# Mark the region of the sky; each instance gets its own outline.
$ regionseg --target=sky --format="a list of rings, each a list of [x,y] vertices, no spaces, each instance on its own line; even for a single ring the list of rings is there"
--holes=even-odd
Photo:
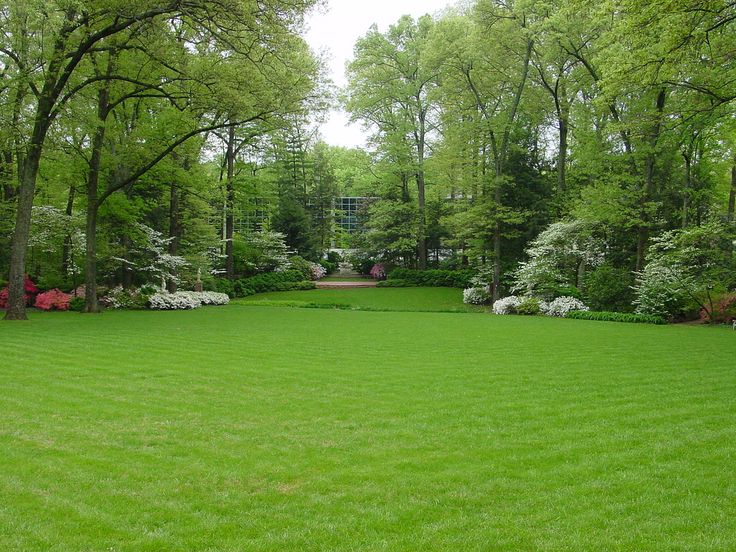
[[[452,0],[326,0],[325,7],[308,17],[306,39],[315,52],[327,51],[329,63],[328,68],[330,77],[337,86],[345,86],[345,63],[352,58],[354,44],[358,38],[365,35],[371,25],[375,22],[382,33],[403,15],[411,15],[416,18],[428,13],[433,14],[452,4]],[[320,132],[324,140],[329,144],[347,147],[358,147],[366,145],[365,133],[359,124],[350,125],[347,114],[341,111],[335,110],[330,113],[327,121],[321,125]]]

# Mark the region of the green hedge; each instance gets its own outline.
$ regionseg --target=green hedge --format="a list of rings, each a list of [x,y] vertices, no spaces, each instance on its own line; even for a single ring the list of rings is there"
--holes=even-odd
[[[278,291],[306,290],[315,288],[315,283],[311,281],[305,281],[302,273],[297,270],[289,270],[282,272],[274,272],[261,274],[254,276],[233,281],[220,279],[215,282],[216,291],[227,294],[232,298],[238,298],[265,292]]]
[[[388,282],[393,281],[403,281],[405,285],[387,286],[390,287],[410,287],[408,285],[428,287],[443,287],[466,288],[471,287],[471,281],[474,275],[473,270],[465,270],[457,271],[433,269],[424,271],[398,268],[391,271],[388,275]]]
[[[413,287],[417,287],[420,285],[403,279],[391,279],[377,282],[376,286],[379,287],[398,288]]]
[[[656,324],[659,325],[668,324],[664,318],[658,316],[641,314],[598,311],[572,311],[567,314],[566,318],[582,320],[607,321],[616,322]]]

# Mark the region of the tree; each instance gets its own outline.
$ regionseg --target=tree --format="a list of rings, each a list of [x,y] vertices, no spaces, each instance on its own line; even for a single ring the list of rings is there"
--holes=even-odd
[[[476,120],[483,140],[481,145],[483,158],[488,156],[491,168],[483,185],[483,194],[492,193],[492,202],[486,202],[490,209],[488,216],[494,221],[493,236],[493,299],[498,301],[502,271],[502,245],[504,224],[517,219],[503,207],[504,189],[508,184],[507,166],[512,139],[528,80],[534,40],[528,28],[528,13],[514,3],[499,4],[482,1],[476,4],[470,15],[454,17],[448,20],[438,34],[438,48],[444,61],[445,81],[462,82],[474,105],[476,113],[468,115]]]
[[[4,56],[2,66],[14,65],[18,72],[27,72],[31,66],[34,72],[27,80],[34,97],[29,109],[32,113],[32,129],[19,174],[18,201],[11,251],[9,306],[5,319],[24,319],[25,311],[22,296],[23,277],[34,194],[41,160],[49,130],[69,101],[87,88],[103,81],[131,79],[114,74],[98,75],[82,74],[85,65],[96,53],[107,50],[114,41],[160,20],[167,20],[172,24],[160,28],[176,29],[180,24],[186,31],[186,39],[193,48],[199,48],[200,54],[215,46],[218,52],[227,51],[252,63],[258,60],[254,45],[261,44],[264,51],[269,51],[270,44],[252,40],[255,32],[262,32],[262,36],[285,36],[311,2],[307,0],[272,0],[268,6],[249,0],[232,0],[216,3],[172,0],[168,2],[119,2],[91,3],[86,7],[59,2],[46,2],[43,10],[34,11],[26,28],[26,36],[33,46],[24,50],[17,47],[18,40],[9,40],[0,51]],[[131,175],[133,181],[192,136],[222,126],[218,123],[183,132],[170,142],[168,147]],[[18,22],[24,13],[18,0],[12,0],[2,12],[10,29],[19,28]],[[221,100],[233,99],[232,95],[219,90]],[[227,62],[230,56],[220,56],[217,67]],[[272,78],[265,76],[269,90],[276,83]],[[245,101],[258,98],[255,90]],[[38,55],[39,59],[29,59],[30,53]],[[282,75],[288,72],[288,68],[277,71]],[[119,181],[120,189],[126,185]]]
[[[349,83],[347,107],[354,120],[361,120],[377,132],[376,137],[386,154],[398,166],[402,178],[410,175],[416,181],[417,197],[417,224],[419,268],[427,268],[426,178],[425,165],[428,152],[428,139],[436,125],[433,114],[433,90],[436,86],[437,70],[424,62],[426,44],[434,21],[427,15],[416,21],[406,15],[382,34],[375,25],[355,45],[355,58],[348,66]]]

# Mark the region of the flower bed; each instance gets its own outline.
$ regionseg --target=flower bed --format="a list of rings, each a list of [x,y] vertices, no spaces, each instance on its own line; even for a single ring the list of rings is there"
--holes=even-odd
[[[481,305],[489,303],[491,299],[491,296],[487,289],[480,287],[472,287],[463,290],[463,303],[468,304]]]
[[[522,301],[519,297],[515,296],[509,296],[504,298],[497,300],[493,305],[492,309],[494,314],[501,315],[516,314],[516,308],[520,305]]]
[[[63,292],[58,289],[53,289],[37,295],[34,306],[38,309],[47,311],[54,310],[65,311],[69,309],[70,300],[72,299],[72,296]]]

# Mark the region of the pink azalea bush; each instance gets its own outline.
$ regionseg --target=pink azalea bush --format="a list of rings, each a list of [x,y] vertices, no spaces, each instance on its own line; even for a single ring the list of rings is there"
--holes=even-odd
[[[32,304],[33,297],[37,294],[39,290],[32,280],[26,275],[25,277],[24,286],[26,305]],[[9,294],[8,287],[5,287],[0,293],[0,309],[4,309],[7,308],[8,294]]]
[[[385,267],[382,263],[377,263],[372,267],[370,271],[370,275],[373,279],[378,280],[386,280],[386,274]]]
[[[322,279],[327,275],[327,271],[321,264],[310,262],[309,264],[311,272],[311,279],[316,281]]]
[[[53,289],[40,294],[36,297],[35,306],[38,309],[47,311],[54,310],[65,311],[69,309],[69,304],[72,296],[63,292],[58,289]]]

